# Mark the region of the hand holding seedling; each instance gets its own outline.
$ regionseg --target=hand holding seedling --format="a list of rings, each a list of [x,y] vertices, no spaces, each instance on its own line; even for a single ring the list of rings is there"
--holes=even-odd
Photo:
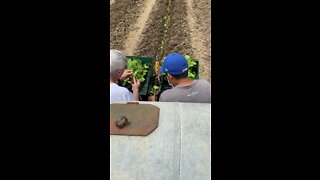
[[[133,94],[137,102],[138,100],[139,102],[140,98],[139,91],[140,83],[139,79],[133,78],[132,88]]]
[[[131,76],[133,73],[131,70],[125,70],[120,79],[121,80],[123,80]]]
[[[132,89],[134,91],[139,91],[140,83],[139,79],[133,78]]]
[[[148,97],[148,101],[156,101],[156,96],[154,94],[153,96],[150,96]]]
[[[131,76],[138,79],[141,83],[145,81],[146,75],[148,71],[149,67],[149,65],[145,63],[142,63],[142,61],[137,59],[128,59],[128,70],[131,70],[130,76]],[[124,82],[127,83],[131,84],[130,78],[126,78],[125,77]]]

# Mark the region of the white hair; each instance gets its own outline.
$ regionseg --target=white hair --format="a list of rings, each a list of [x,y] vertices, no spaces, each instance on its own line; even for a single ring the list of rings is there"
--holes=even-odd
[[[125,69],[125,68],[127,64],[127,59],[125,55],[121,52],[117,50],[113,49],[110,49],[110,74],[114,74],[117,70],[121,70]]]

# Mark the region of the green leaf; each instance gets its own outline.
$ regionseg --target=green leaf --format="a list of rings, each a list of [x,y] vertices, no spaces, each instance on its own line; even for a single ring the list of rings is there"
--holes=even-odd
[[[190,72],[189,72],[188,71],[188,76],[192,78],[196,76],[192,73]]]
[[[144,82],[145,81],[145,77],[144,79],[143,77],[139,79],[140,82]]]
[[[146,63],[142,63],[142,61],[138,59],[130,58],[128,58],[128,62],[127,64],[128,68],[126,69],[133,71],[133,77],[134,77],[140,80],[140,82],[144,82],[145,81],[145,77],[148,72],[149,66],[150,65]],[[124,80],[124,82],[129,83],[131,83],[130,79],[128,78]]]

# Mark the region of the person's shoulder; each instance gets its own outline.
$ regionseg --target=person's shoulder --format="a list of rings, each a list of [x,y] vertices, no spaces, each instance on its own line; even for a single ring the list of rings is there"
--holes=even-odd
[[[175,87],[172,88],[164,91],[163,92],[162,94],[171,94],[177,91],[179,89]]]
[[[173,87],[172,89],[170,89],[166,90],[161,93],[161,97],[164,98],[169,96],[172,95],[175,90],[174,89]]]
[[[196,81],[198,82],[196,83],[203,85],[211,86],[211,82],[210,84],[207,80],[201,79],[200,79]]]
[[[170,100],[170,91],[171,89],[167,90],[166,90],[161,93],[159,99],[160,102],[167,102],[168,100],[169,98]]]
[[[130,92],[127,88],[119,86],[120,85],[114,84],[113,83],[112,88],[114,91],[115,89],[119,92],[125,93],[129,93]]]
[[[163,97],[168,95],[169,93],[170,95],[170,91],[173,89],[168,89],[170,90],[166,90],[161,93],[161,97],[162,95]]]

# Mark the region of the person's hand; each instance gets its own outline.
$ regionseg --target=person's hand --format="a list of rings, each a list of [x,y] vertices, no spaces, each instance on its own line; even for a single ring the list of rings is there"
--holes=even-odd
[[[139,91],[140,85],[140,81],[138,79],[134,78],[133,77],[132,90],[133,91]]]
[[[131,76],[133,73],[131,70],[125,70],[120,79],[121,80],[123,80]]]
[[[148,97],[148,101],[156,101],[156,96],[154,94],[153,96],[150,96]]]

